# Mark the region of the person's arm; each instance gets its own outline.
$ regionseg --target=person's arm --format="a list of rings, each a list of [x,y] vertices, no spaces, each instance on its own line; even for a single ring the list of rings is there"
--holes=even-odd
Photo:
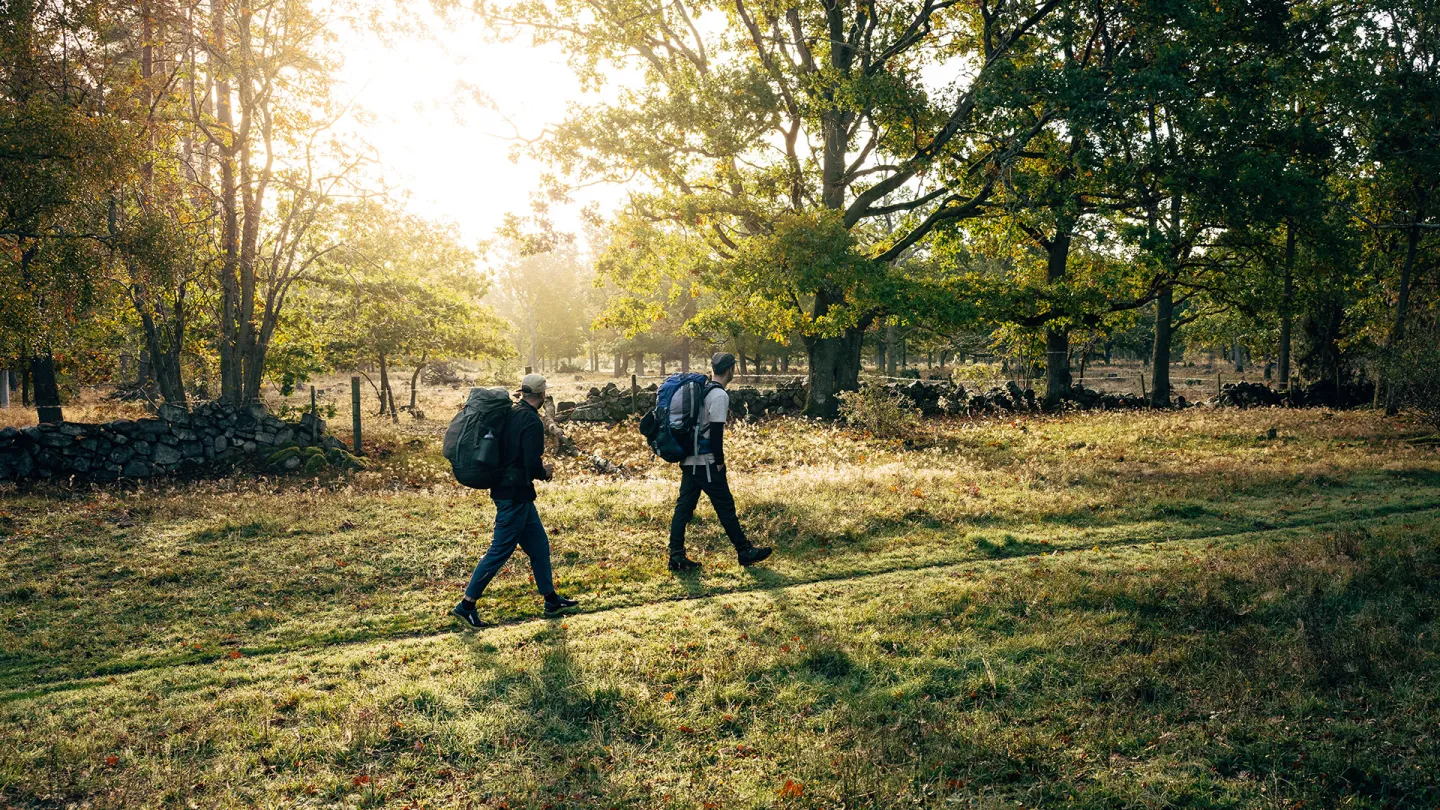
[[[711,451],[713,455],[714,462],[717,468],[723,470],[725,462],[724,455],[723,440],[724,422],[711,422],[709,431]]]
[[[549,470],[543,463],[542,458],[544,450],[544,427],[537,416],[526,420],[520,435],[520,447],[523,466],[530,480],[548,480],[552,477]]]

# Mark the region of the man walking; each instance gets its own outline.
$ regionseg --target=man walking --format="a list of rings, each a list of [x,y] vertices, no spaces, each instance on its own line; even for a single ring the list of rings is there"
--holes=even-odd
[[[699,436],[698,452],[681,460],[681,485],[670,527],[668,568],[672,571],[681,572],[697,569],[700,565],[687,557],[684,546],[686,527],[692,517],[702,492],[709,498],[728,537],[736,551],[739,563],[745,567],[761,561],[771,556],[772,548],[753,546],[747,538],[738,520],[734,500],[727,482],[724,449],[724,426],[728,418],[729,396],[724,387],[733,379],[736,358],[731,353],[717,353],[712,359],[712,383],[703,399],[698,422]]]
[[[507,471],[502,484],[489,490],[497,510],[491,546],[475,569],[461,601],[451,612],[472,627],[486,627],[476,608],[476,601],[519,545],[529,558],[537,589],[543,596],[546,616],[577,606],[577,601],[562,597],[554,591],[548,537],[535,507],[536,493],[533,480],[551,480],[553,470],[541,461],[544,450],[544,429],[538,410],[544,403],[547,381],[540,374],[528,374],[522,381],[520,402],[511,410],[500,450],[500,466]]]

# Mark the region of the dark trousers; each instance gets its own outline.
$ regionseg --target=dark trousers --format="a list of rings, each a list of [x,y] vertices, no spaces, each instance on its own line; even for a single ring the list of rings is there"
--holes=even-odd
[[[497,512],[492,543],[484,556],[475,569],[465,593],[466,598],[474,600],[480,597],[489,583],[510,557],[518,545],[529,558],[537,589],[542,594],[547,595],[553,592],[550,552],[548,538],[533,501],[496,499]]]
[[[686,526],[692,518],[702,492],[709,498],[729,539],[737,551],[749,548],[750,544],[738,520],[734,500],[729,487],[725,472],[710,466],[695,467],[682,465],[681,485],[670,527],[669,550],[672,555],[684,553],[684,547]]]

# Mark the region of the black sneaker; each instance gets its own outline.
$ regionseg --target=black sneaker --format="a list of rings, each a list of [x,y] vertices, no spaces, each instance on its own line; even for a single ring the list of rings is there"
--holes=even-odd
[[[569,599],[562,597],[557,594],[552,594],[549,596],[545,597],[544,604],[545,615],[554,615],[575,607],[579,604],[577,600]]]
[[[668,569],[673,572],[684,572],[697,570],[701,567],[699,563],[688,558],[683,552],[679,554],[670,556],[668,562]]]
[[[483,620],[474,606],[467,608],[463,601],[453,608],[451,613],[473,628],[484,628],[491,625]]]
[[[737,556],[739,563],[743,566],[748,566],[762,561],[768,558],[772,552],[772,548],[768,547],[755,547],[751,547],[737,552]]]

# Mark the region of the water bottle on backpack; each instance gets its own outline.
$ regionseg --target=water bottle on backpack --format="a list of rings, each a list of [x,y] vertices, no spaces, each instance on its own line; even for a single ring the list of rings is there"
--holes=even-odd
[[[509,393],[503,388],[472,388],[464,406],[447,428],[442,444],[442,455],[451,462],[453,472],[458,482],[468,487],[479,489],[487,489],[503,484],[507,471],[501,467],[501,445],[513,404]]]

